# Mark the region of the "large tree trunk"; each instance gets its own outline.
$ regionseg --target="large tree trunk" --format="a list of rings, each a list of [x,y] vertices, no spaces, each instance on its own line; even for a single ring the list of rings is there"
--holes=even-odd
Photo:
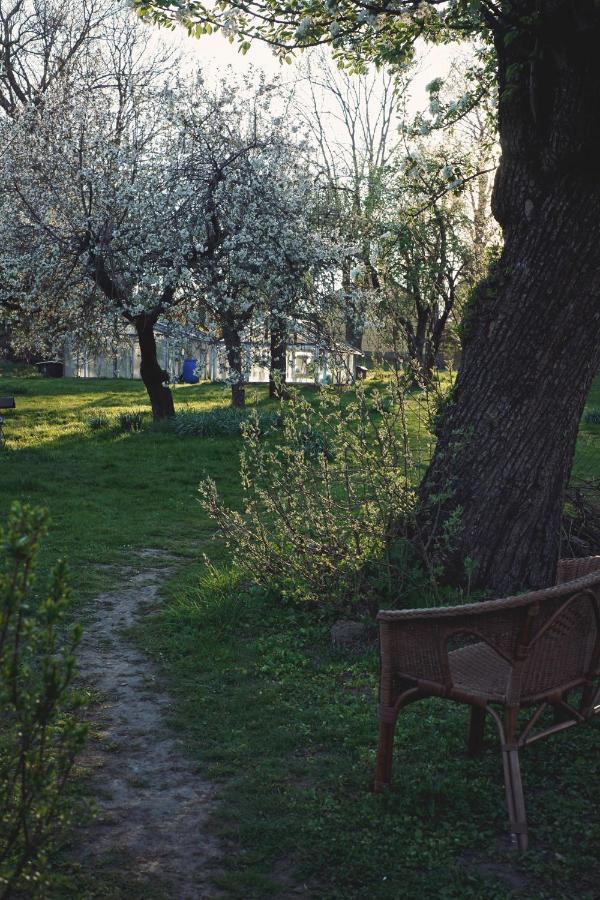
[[[280,323],[277,316],[271,316],[270,323],[270,362],[269,385],[269,396],[272,398],[281,398],[286,396],[287,352],[287,330],[284,324]]]
[[[362,350],[362,345],[364,334],[364,311],[357,308],[356,301],[354,297],[354,288],[350,276],[350,260],[345,260],[342,267],[342,289],[344,293],[345,301],[345,339],[347,344],[355,349]]]
[[[349,305],[347,310],[347,314],[345,326],[345,339],[347,344],[351,347],[360,351],[362,350],[364,335],[364,324],[360,317],[360,313],[354,307]]]
[[[432,312],[428,307],[417,305],[414,322],[406,318],[401,319],[407,346],[408,361],[416,384],[429,385],[432,381],[437,349],[432,344],[433,337]]]
[[[440,552],[448,581],[460,582],[466,557],[475,562],[475,585],[499,594],[552,584],[558,552],[563,495],[570,476],[579,422],[589,387],[600,363],[600,185],[597,170],[600,157],[600,13],[596,5],[553,0],[543,4],[522,4],[542,11],[535,33],[505,42],[497,26],[500,93],[499,118],[502,158],[494,189],[493,211],[504,231],[505,247],[498,265],[478,290],[467,314],[462,369],[440,433],[434,456],[421,488],[420,527],[429,531],[438,513],[440,525],[459,511],[460,529],[454,529],[452,549]]]
[[[412,339],[408,344],[411,361],[414,368],[415,377],[426,384],[431,382],[433,371],[433,362],[429,357],[429,343],[428,336],[430,329],[429,327],[431,315],[431,310],[425,306],[421,307],[417,306],[416,327]]]
[[[230,374],[232,395],[231,402],[233,407],[245,408],[245,382],[243,374],[243,367],[241,334],[244,323],[239,322],[233,315],[227,315],[222,324],[222,328]]]
[[[166,385],[168,381],[168,373],[160,367],[157,358],[157,351],[154,331],[157,315],[153,313],[143,313],[131,319],[136,329],[141,355],[140,374],[150,399],[154,421],[161,421],[175,415],[172,393]]]

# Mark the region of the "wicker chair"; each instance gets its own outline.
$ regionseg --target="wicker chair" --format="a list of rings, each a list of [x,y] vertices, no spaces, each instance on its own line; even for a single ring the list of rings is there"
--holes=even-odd
[[[380,791],[391,782],[394,733],[398,714],[407,704],[426,697],[441,697],[472,706],[467,749],[472,756],[481,753],[486,712],[493,718],[500,735],[511,836],[514,846],[525,850],[528,844],[527,825],[518,751],[547,735],[584,722],[600,711],[600,556],[560,561],[555,587],[518,596],[456,607],[379,612],[381,663],[379,716],[380,734],[374,790]],[[550,706],[554,708],[554,723],[541,727],[541,717]],[[569,691],[581,688],[579,702],[569,702]],[[527,707],[528,721],[519,724],[519,711]]]

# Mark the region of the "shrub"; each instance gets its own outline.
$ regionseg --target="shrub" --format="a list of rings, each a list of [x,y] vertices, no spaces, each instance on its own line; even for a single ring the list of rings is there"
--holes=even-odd
[[[140,411],[134,411],[130,412],[120,413],[117,419],[117,427],[119,431],[127,433],[132,432],[138,432],[142,431],[144,423],[144,413]]]
[[[87,418],[87,424],[90,429],[94,431],[108,428],[110,425],[110,419],[106,414],[102,413],[97,413]]]
[[[309,460],[317,460],[321,454],[325,456],[329,462],[333,462],[334,458],[334,452],[331,440],[317,427],[311,423],[298,431],[298,448],[302,450],[305,456]]]
[[[418,478],[409,447],[405,385],[393,381],[382,393],[357,385],[355,399],[326,389],[315,408],[294,389],[282,404],[282,427],[269,441],[260,439],[260,425],[255,415],[245,425],[241,465],[243,513],[230,510],[220,502],[214,482],[207,480],[200,487],[203,505],[218,525],[231,550],[236,566],[257,582],[279,592],[282,597],[345,608],[358,606],[373,611],[382,603],[398,603],[425,585],[434,587],[435,569],[430,563],[415,564],[410,537],[414,530],[415,487]],[[417,543],[433,553],[437,545],[435,538]]]
[[[48,856],[68,818],[68,808],[65,788],[76,756],[84,743],[85,727],[75,720],[71,685],[75,670],[74,651],[81,635],[78,627],[71,628],[63,645],[61,639],[68,600],[65,565],[60,562],[52,574],[46,593],[38,599],[32,591],[38,543],[46,528],[46,512],[14,504],[4,533],[0,535],[0,717],[2,724],[0,734],[0,899],[22,889],[30,897],[45,883]]]
[[[185,436],[207,437],[222,436],[237,436],[241,434],[242,425],[247,422],[251,414],[249,411],[237,409],[230,407],[218,407],[209,411],[196,413],[188,412],[178,414],[173,421],[173,428],[178,435]],[[270,411],[263,411],[256,414],[259,430],[263,433],[276,424],[278,419],[277,413]]]

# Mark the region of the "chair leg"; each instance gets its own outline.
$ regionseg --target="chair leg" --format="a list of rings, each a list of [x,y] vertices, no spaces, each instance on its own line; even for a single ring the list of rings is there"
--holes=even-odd
[[[510,821],[510,834],[513,846],[519,850],[527,850],[528,839],[527,832],[527,815],[525,811],[525,799],[523,795],[523,783],[521,779],[521,768],[519,764],[519,752],[517,744],[518,715],[520,710],[515,706],[507,706],[504,711],[504,733],[500,732],[502,740],[502,764],[504,768],[504,783],[506,787],[506,800],[508,807],[508,817]]]
[[[587,720],[593,713],[593,706],[597,691],[596,687],[593,682],[589,682],[584,687],[582,693],[580,704],[580,712]]]
[[[479,756],[483,749],[483,741],[486,711],[483,707],[472,706],[470,713],[470,722],[467,746],[467,751],[470,756]]]
[[[512,842],[517,850],[526,850],[528,846],[528,830],[519,760],[518,749],[503,749],[503,757],[506,792]]]
[[[374,792],[379,793],[391,783],[391,779],[393,758],[393,750],[395,730],[395,723],[380,722],[379,731],[379,744],[377,756],[374,788]]]
[[[554,724],[559,724],[563,722],[568,721],[571,717],[566,709],[559,706],[554,706],[553,713],[553,720]],[[560,695],[560,699],[567,702],[568,698],[568,692],[564,692],[564,693]]]
[[[505,707],[504,726],[501,718],[492,707],[487,707],[498,728],[501,744],[505,785],[512,843],[515,848],[521,850],[526,850],[528,846],[528,831],[524,798],[520,769],[518,747],[517,743],[518,707]]]

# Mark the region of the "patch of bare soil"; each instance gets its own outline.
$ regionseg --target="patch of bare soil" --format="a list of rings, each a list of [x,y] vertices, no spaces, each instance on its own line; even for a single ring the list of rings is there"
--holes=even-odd
[[[219,845],[208,829],[208,819],[216,804],[214,787],[200,776],[165,723],[173,701],[161,684],[159,670],[132,642],[125,632],[157,607],[159,586],[172,574],[177,559],[159,551],[146,550],[139,553],[140,567],[128,566],[119,571],[121,586],[98,596],[92,604],[79,655],[81,677],[101,699],[88,711],[93,733],[81,762],[97,804],[97,817],[77,833],[76,857],[85,869],[115,874],[146,883],[162,896],[188,900],[218,896],[218,892],[210,886],[210,877],[219,867]]]

